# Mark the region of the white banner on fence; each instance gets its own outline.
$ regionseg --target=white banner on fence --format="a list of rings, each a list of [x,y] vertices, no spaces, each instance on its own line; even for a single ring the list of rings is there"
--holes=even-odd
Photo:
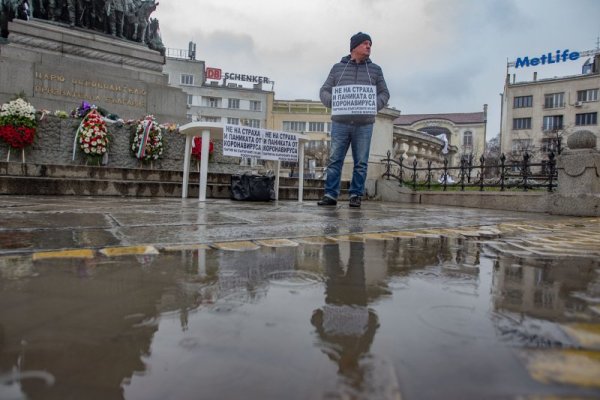
[[[335,86],[332,90],[332,115],[377,115],[377,98],[376,87],[372,85],[345,85],[343,86]]]
[[[268,160],[289,161],[298,161],[298,153],[299,137],[304,135],[285,132],[273,131],[236,125],[225,124],[224,128],[223,137],[223,155],[227,156],[244,157],[251,157]]]

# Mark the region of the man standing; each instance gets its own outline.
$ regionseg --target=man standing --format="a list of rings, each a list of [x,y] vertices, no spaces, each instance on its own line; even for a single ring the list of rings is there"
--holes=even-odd
[[[94,8],[92,0],[77,0],[77,20],[75,21],[77,26],[81,26],[90,29],[95,29],[94,23],[95,17],[94,12]]]
[[[324,196],[317,204],[321,206],[336,206],[340,190],[341,175],[344,159],[350,146],[354,164],[350,190],[349,207],[360,207],[366,181],[371,137],[376,114],[387,104],[389,93],[381,68],[370,60],[372,41],[368,34],[360,32],[350,38],[350,55],[343,57],[340,62],[334,65],[320,91],[321,102],[327,107],[332,109],[331,147]]]
[[[68,12],[69,24],[71,27],[75,26],[76,18],[76,13],[75,0],[49,0],[47,8],[48,10],[48,19],[54,21],[59,21],[61,17],[63,8],[66,3]]]
[[[106,13],[108,18],[111,34],[120,38],[124,38],[124,29],[125,15],[129,14],[133,9],[133,3],[129,0],[111,0],[107,2],[107,11]]]

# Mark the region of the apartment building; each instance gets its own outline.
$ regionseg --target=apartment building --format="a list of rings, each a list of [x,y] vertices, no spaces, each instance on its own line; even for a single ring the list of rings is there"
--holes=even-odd
[[[596,54],[593,59],[588,59],[583,66],[581,74],[537,80],[537,73],[534,72],[532,81],[522,82],[515,82],[515,74],[511,80],[507,73],[502,100],[502,109],[500,141],[501,151],[507,155],[519,155],[526,151],[533,156],[534,161],[543,160],[551,150],[556,153],[558,141],[563,148],[569,135],[580,130],[590,131],[600,138],[600,129],[598,125],[598,114],[600,110],[600,76],[599,71],[600,55]]]
[[[330,109],[326,108],[320,101],[306,100],[274,100],[270,124],[273,130],[291,132],[302,133],[308,136],[309,140],[305,144],[305,160],[304,167],[310,177],[321,178],[328,161],[331,126],[331,120]],[[294,166],[289,163],[284,163],[284,167],[289,169],[293,174]]]
[[[187,108],[186,115],[189,121],[219,122],[225,124],[236,124],[261,128],[268,128],[269,115],[272,108],[274,93],[272,89],[262,76],[254,81],[249,75],[241,74],[220,74],[207,77],[206,73],[207,69],[204,61],[196,60],[195,55],[190,52],[181,51],[175,52],[170,49],[167,52],[166,63],[162,71],[169,76],[169,85],[181,88],[187,95]],[[220,69],[208,67],[209,71],[220,71]]]
[[[166,62],[162,71],[169,76],[169,85],[181,88],[187,94],[186,109],[186,117],[191,122],[200,121],[249,126],[256,128],[273,128],[269,124],[274,96],[273,87],[267,78],[238,73],[222,73],[221,69],[212,67],[206,67],[205,61],[195,60],[195,46],[190,42],[190,50],[167,49]],[[246,166],[253,167],[262,162],[254,158],[242,158],[240,164]]]

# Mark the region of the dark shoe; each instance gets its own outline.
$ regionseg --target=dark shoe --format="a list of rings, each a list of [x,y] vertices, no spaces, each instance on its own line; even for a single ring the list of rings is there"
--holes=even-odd
[[[360,208],[361,206],[361,197],[359,196],[351,196],[349,200],[349,207],[354,208]]]
[[[327,196],[324,196],[324,197],[316,203],[320,206],[333,206],[337,205],[337,200]]]

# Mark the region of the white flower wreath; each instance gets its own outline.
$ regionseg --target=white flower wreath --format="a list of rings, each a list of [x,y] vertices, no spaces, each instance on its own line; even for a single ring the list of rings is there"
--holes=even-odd
[[[163,137],[161,126],[157,124],[153,115],[148,115],[136,124],[134,133],[131,142],[131,151],[136,158],[142,161],[153,161],[159,159],[162,155],[164,150]]]

